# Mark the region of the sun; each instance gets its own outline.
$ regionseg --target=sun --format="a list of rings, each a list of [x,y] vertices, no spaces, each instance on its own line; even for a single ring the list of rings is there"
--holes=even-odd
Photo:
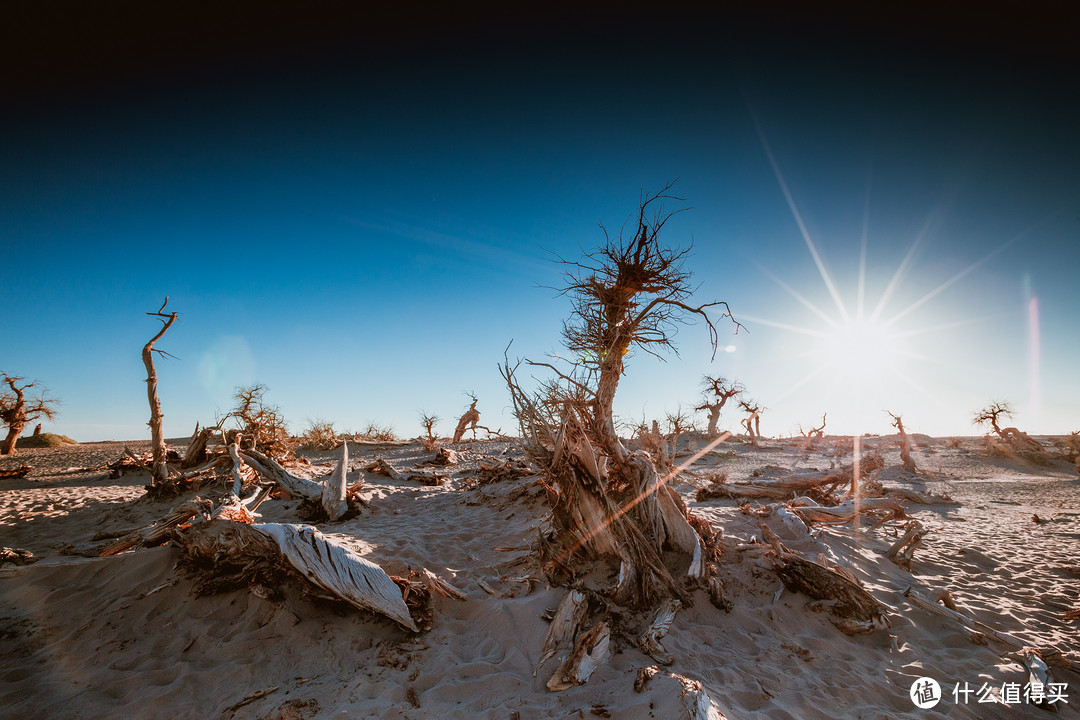
[[[818,336],[813,355],[819,356],[823,364],[849,378],[862,378],[880,375],[897,355],[903,353],[900,334],[888,325],[870,318],[851,318],[836,323]]]

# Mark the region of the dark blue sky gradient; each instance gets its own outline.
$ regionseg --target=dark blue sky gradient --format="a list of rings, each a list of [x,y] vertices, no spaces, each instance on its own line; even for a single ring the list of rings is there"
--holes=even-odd
[[[674,179],[690,210],[669,224],[669,241],[696,244],[692,262],[701,300],[726,299],[747,327],[713,363],[702,327],[679,330],[679,358],[632,357],[617,409],[629,421],[695,405],[702,372],[735,375],[768,410],[762,430],[784,435],[828,412],[836,432],[885,431],[888,408],[918,432],[971,434],[970,411],[991,400],[1012,400],[1020,428],[1058,434],[1079,428],[1080,382],[1076,378],[1080,204],[1080,117],[1069,48],[1075,19],[1051,4],[996,18],[972,3],[913,5],[891,18],[851,4],[743,9],[708,18],[677,6],[661,13],[632,5],[578,14],[478,6],[377,12],[316,2],[300,14],[283,3],[221,9],[195,3],[170,15],[134,4],[24,6],[6,24],[0,224],[4,249],[0,370],[37,377],[66,402],[52,429],[83,440],[139,437],[147,414],[139,349],[157,328],[147,316],[167,294],[182,317],[161,345],[179,358],[158,363],[168,435],[180,435],[229,407],[234,385],[262,381],[298,431],[314,417],[351,429],[378,420],[412,436],[420,409],[441,415],[444,434],[476,390],[485,425],[513,428],[495,365],[511,338],[513,356],[556,353],[567,303],[552,292],[559,270],[546,251],[572,258],[600,242],[599,221],[616,233],[641,194]],[[847,309],[854,313],[864,221],[867,245],[866,306],[869,313],[903,265],[881,315],[888,320],[945,283],[952,283],[896,321],[895,331],[914,332],[892,370],[869,373],[858,396],[834,366],[803,382],[818,363],[811,336],[776,325],[823,331],[827,323],[771,278],[776,278],[832,318],[839,318],[770,164],[764,138]],[[1038,353],[1034,354],[1028,307],[1038,303]]]

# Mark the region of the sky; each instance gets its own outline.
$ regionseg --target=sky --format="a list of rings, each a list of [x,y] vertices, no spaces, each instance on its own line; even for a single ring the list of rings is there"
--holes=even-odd
[[[408,438],[420,434],[420,412],[436,414],[447,435],[475,392],[482,425],[516,431],[498,366],[505,356],[545,361],[560,357],[560,327],[569,310],[557,257],[576,259],[619,230],[645,194],[676,180],[666,243],[687,247],[698,302],[727,301],[744,330],[722,321],[715,359],[701,323],[678,328],[675,352],[660,360],[632,352],[614,407],[627,424],[698,406],[705,373],[738,380],[762,407],[761,432],[786,437],[827,417],[827,433],[890,433],[888,411],[901,415],[908,430],[935,435],[978,434],[971,413],[994,400],[1012,403],[1015,426],[1033,433],[1061,434],[1080,429],[1077,319],[1080,315],[1080,106],[1073,75],[1075,18],[1050,2],[996,17],[973,3],[908,4],[890,14],[854,3],[772,4],[705,17],[678,5],[662,11],[631,3],[574,12],[527,5],[412,6],[401,11],[315,2],[299,11],[285,3],[153,7],[110,1],[22,4],[4,24],[0,161],[0,371],[35,378],[63,402],[47,429],[82,441],[147,438],[149,410],[140,348],[161,326],[152,316],[166,298],[180,317],[157,346],[173,355],[156,360],[167,437],[180,436],[230,410],[236,386],[262,383],[297,433],[317,419],[344,431],[379,423]],[[737,429],[740,413],[726,408],[720,426]]]

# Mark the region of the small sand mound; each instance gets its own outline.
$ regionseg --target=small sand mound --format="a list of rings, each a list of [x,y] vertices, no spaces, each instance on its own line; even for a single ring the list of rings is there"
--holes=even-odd
[[[63,435],[48,433],[42,433],[40,434],[19,438],[16,444],[16,448],[46,448],[59,447],[70,444],[79,444],[75,440]]]

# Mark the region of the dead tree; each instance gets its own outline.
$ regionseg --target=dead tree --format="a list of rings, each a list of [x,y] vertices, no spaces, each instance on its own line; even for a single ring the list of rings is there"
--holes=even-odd
[[[800,434],[805,440],[802,447],[803,451],[808,451],[813,449],[814,445],[814,440],[819,440],[823,438],[824,429],[826,425],[827,412],[822,416],[822,422],[820,426],[812,427],[806,431],[800,423],[799,430]]]
[[[707,435],[711,438],[717,436],[718,431],[717,427],[721,411],[727,401],[744,392],[745,388],[739,382],[729,382],[726,378],[705,376],[703,380],[706,388],[704,393],[706,402],[694,409],[700,411],[708,411],[708,424]]]
[[[434,428],[439,419],[437,416],[421,411],[420,422],[426,433],[426,437],[421,438],[421,444],[426,450],[434,452],[438,449],[438,438],[434,432]]]
[[[166,314],[164,311],[168,301],[167,296],[159,311],[145,314],[159,319],[162,323],[162,329],[142,348],[142,359],[147,371],[147,389],[151,415],[148,425],[151,429],[153,460],[151,486],[162,484],[168,479],[168,468],[166,464],[166,448],[164,440],[161,405],[157,392],[157,376],[153,361],[153,352],[168,355],[164,351],[154,348],[154,344],[165,334],[178,317],[176,312]]]
[[[480,412],[476,410],[477,398],[473,393],[467,393],[472,400],[470,407],[460,418],[456,427],[452,442],[456,443],[460,442],[466,430],[471,426],[474,438],[475,440],[477,427],[480,417]]]
[[[890,412],[886,411],[888,415],[892,418],[892,426],[897,429],[900,440],[900,454],[902,463],[905,470],[913,474],[919,472],[911,454],[911,443],[903,425],[902,417],[895,415]]]
[[[758,440],[760,436],[760,415],[765,409],[755,402],[750,400],[741,400],[739,403],[740,407],[748,416],[739,422],[747,432],[752,444],[756,447],[759,445]]]
[[[1005,402],[995,402],[975,412],[973,416],[973,424],[980,425],[989,424],[994,433],[1005,443],[1004,454],[1016,454],[1034,462],[1046,464],[1047,457],[1043,448],[1040,443],[1015,427],[1000,427],[999,421],[1000,417],[1012,417],[1013,411],[1009,403]]]
[[[15,455],[17,442],[27,424],[40,417],[51,419],[55,416],[58,400],[50,397],[46,388],[41,387],[36,397],[26,398],[26,391],[36,387],[36,383],[23,383],[25,378],[4,373],[0,373],[1,382],[11,389],[0,394],[0,419],[8,429],[6,436],[0,449],[0,455]]]
[[[977,411],[973,414],[972,423],[976,425],[984,425],[989,424],[994,433],[1007,442],[1009,438],[999,424],[999,417],[1012,417],[1013,411],[1009,402],[995,402]]]
[[[437,416],[422,412],[420,420],[422,426],[426,433],[426,439],[432,443],[437,439],[433,432],[433,428],[439,419]]]
[[[525,361],[533,367],[544,367],[555,374],[534,396],[522,390],[509,360],[500,369],[508,385],[525,447],[550,484],[554,532],[547,550],[551,572],[573,575],[576,563],[600,557],[614,557],[621,563],[615,598],[633,607],[651,606],[664,597],[678,597],[683,593],[663,559],[662,550],[669,548],[692,558],[687,575],[704,578],[704,544],[677,495],[666,486],[646,452],[630,452],[616,433],[613,403],[629,352],[636,348],[654,355],[671,345],[676,326],[696,318],[704,321],[715,354],[717,342],[716,318],[732,318],[727,303],[690,304],[690,274],[682,265],[690,250],[667,247],[660,242],[660,233],[674,213],[663,210],[670,184],[658,193],[641,199],[632,237],[611,238],[604,227],[605,243],[576,262],[557,258],[567,269],[561,293],[571,299],[571,317],[563,323],[563,343],[578,363],[561,369],[550,363]]]

